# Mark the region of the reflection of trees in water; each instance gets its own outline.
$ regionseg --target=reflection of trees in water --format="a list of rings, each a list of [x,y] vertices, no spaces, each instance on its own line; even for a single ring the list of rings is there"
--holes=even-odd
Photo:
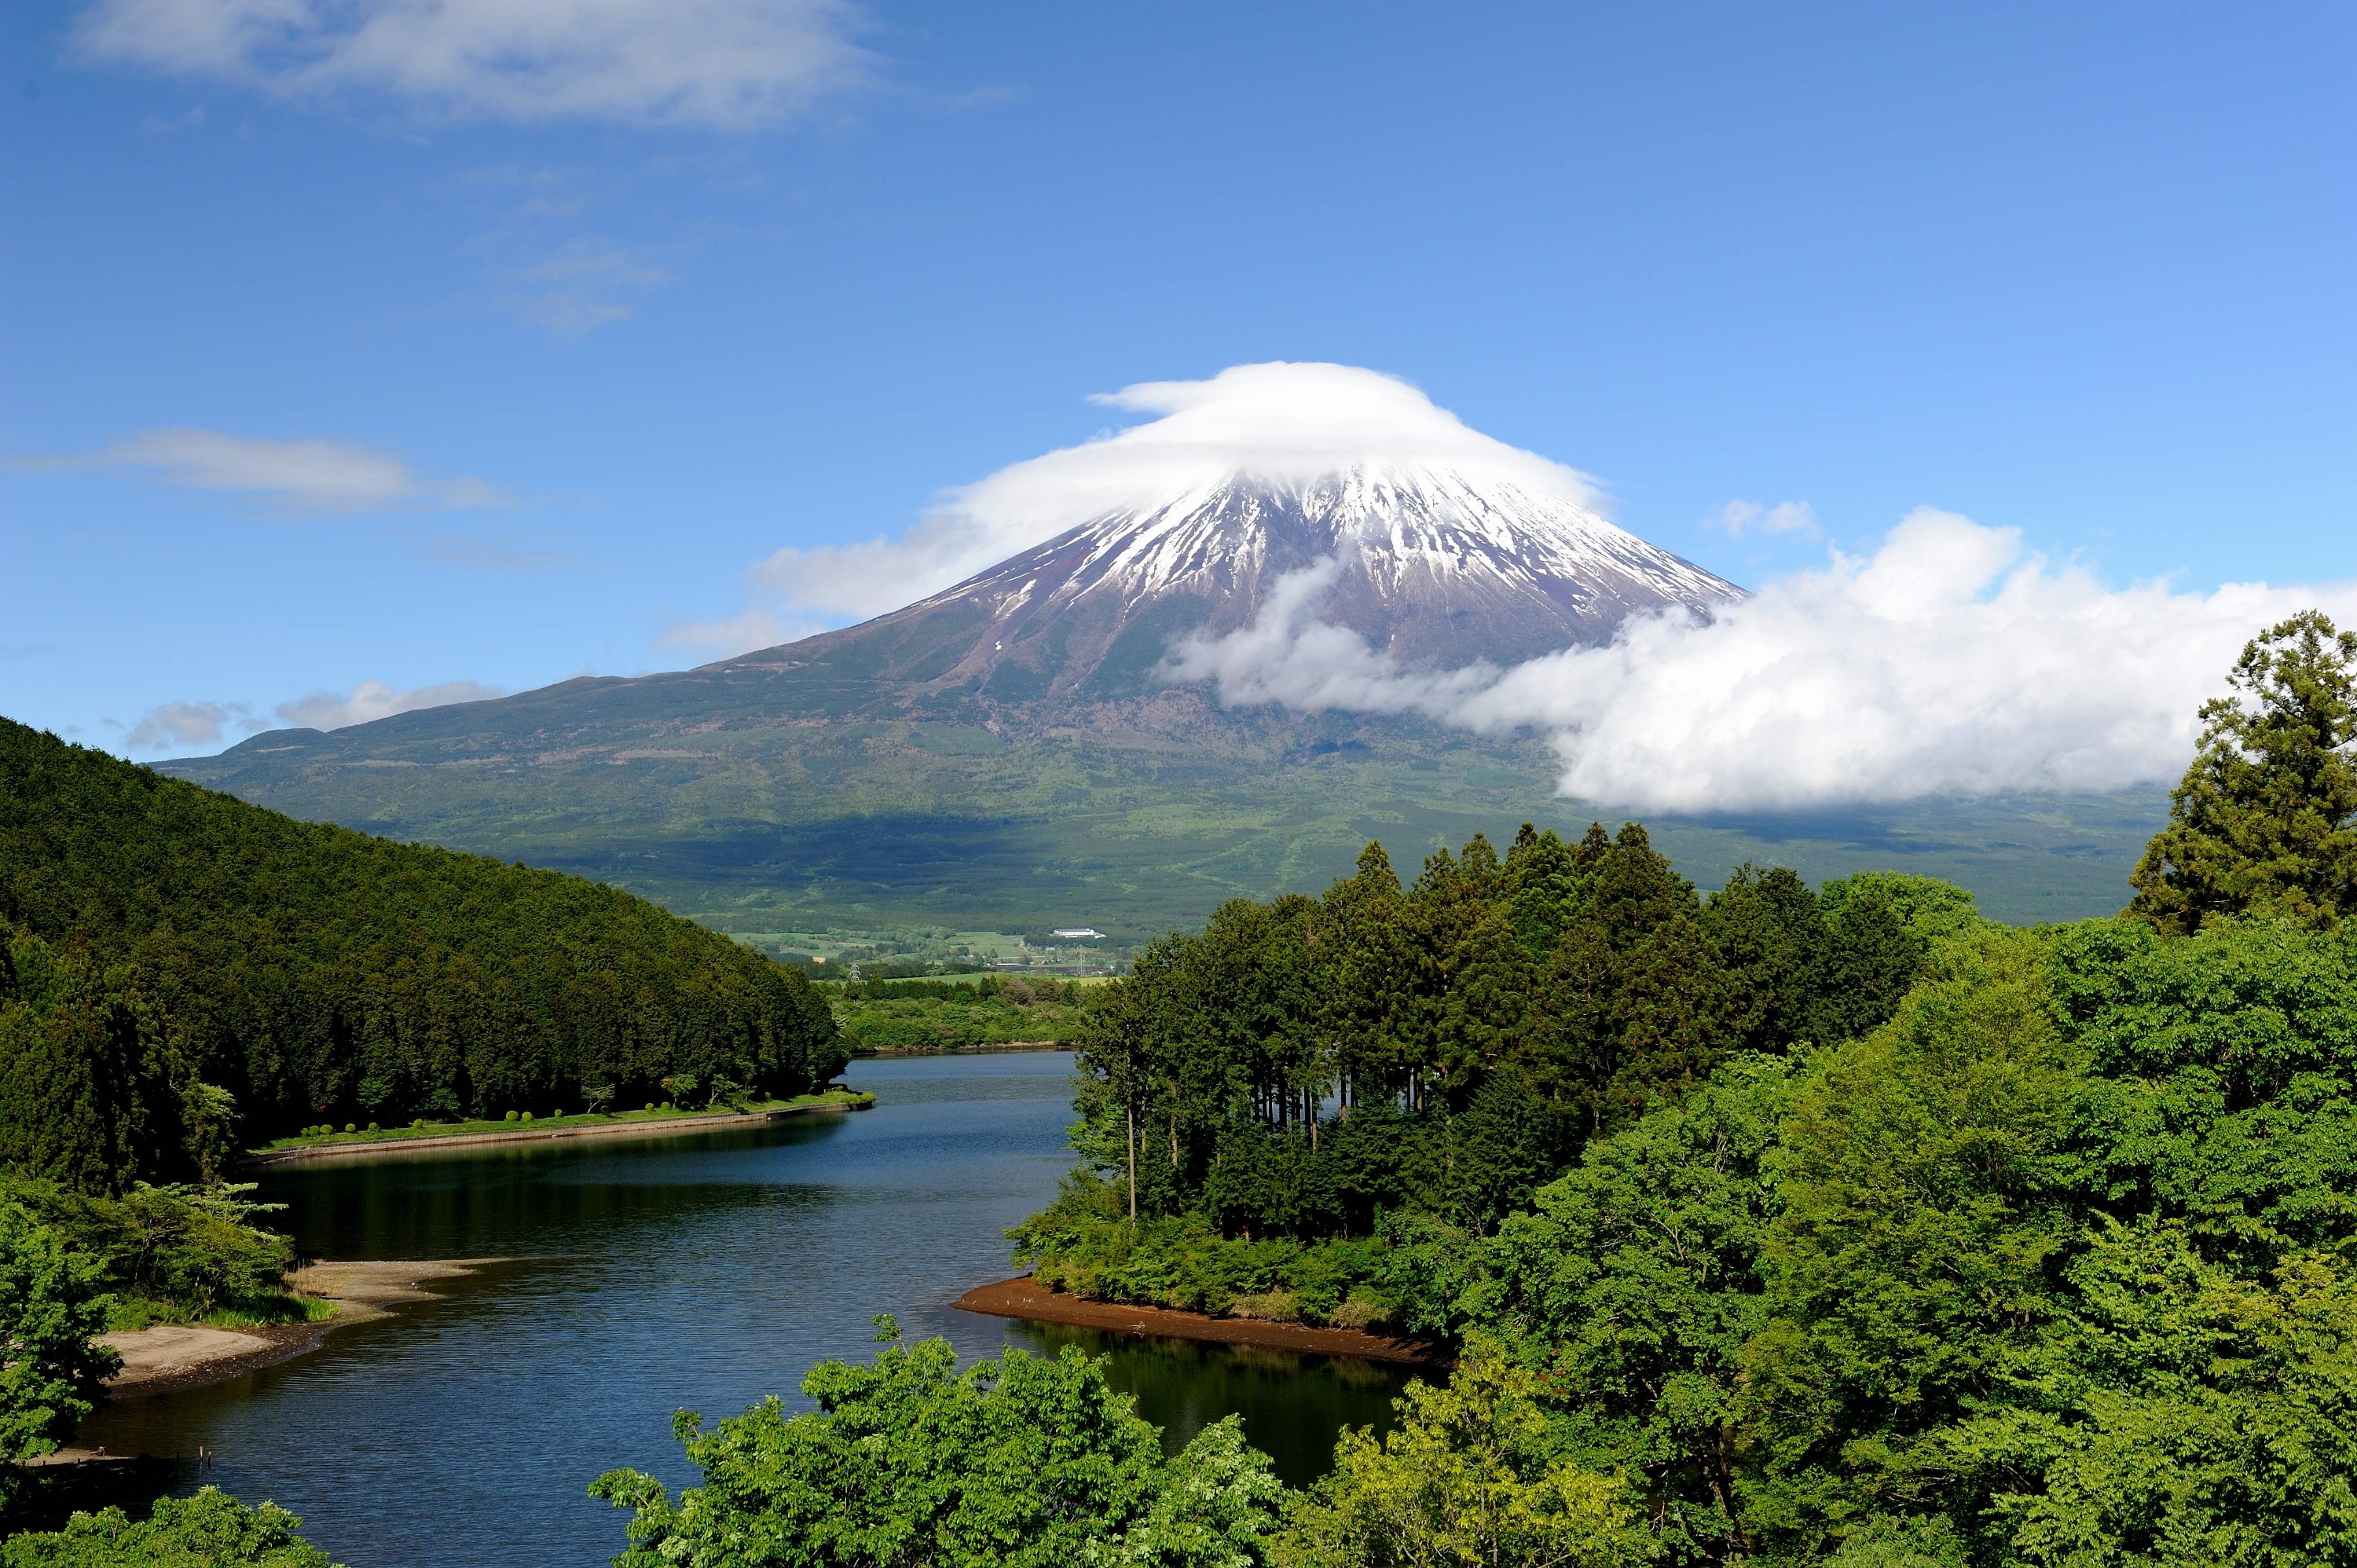
[[[815,1141],[841,1132],[838,1118],[814,1118],[739,1132],[674,1135],[593,1150],[556,1144],[498,1147],[457,1159],[443,1154],[294,1167],[269,1173],[257,1197],[287,1205],[286,1224],[305,1256],[391,1258],[495,1255],[584,1238],[601,1251],[626,1251],[640,1229],[667,1227],[690,1215],[813,1197],[794,1186],[754,1181],[662,1180],[655,1164],[692,1155]]]
[[[1136,1399],[1139,1415],[1164,1429],[1165,1448],[1174,1453],[1203,1427],[1231,1412],[1243,1414],[1248,1440],[1271,1455],[1279,1477],[1299,1487],[1329,1470],[1335,1437],[1343,1426],[1372,1426],[1380,1435],[1394,1425],[1392,1403],[1416,1371],[1398,1365],[1254,1346],[1237,1346],[1027,1322],[1013,1326],[1015,1341],[1038,1355],[1053,1355],[1068,1345],[1106,1359],[1108,1382]]]

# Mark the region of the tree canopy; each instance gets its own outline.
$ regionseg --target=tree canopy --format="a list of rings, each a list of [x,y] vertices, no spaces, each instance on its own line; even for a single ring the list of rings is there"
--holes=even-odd
[[[119,1508],[76,1514],[59,1530],[18,1533],[0,1542],[0,1568],[335,1568],[328,1556],[297,1536],[301,1520],[269,1502],[249,1509],[210,1485],[188,1498],[159,1498],[149,1519],[135,1521]]]
[[[14,930],[13,958],[0,964],[0,1164],[95,1189],[118,1190],[131,1177],[199,1173],[234,1115],[247,1136],[273,1136],[320,1120],[386,1122],[679,1096],[665,1079],[791,1095],[827,1079],[845,1059],[827,1007],[801,976],[725,937],[608,886],[570,876],[294,820],[0,720],[0,931]]]
[[[1263,1455],[1246,1446],[1233,1416],[1205,1428],[1177,1455],[1165,1459],[1158,1434],[1105,1383],[1101,1364],[1070,1348],[1051,1360],[1012,1351],[960,1370],[945,1340],[888,1347],[870,1365],[820,1362],[802,1383],[818,1411],[789,1418],[775,1397],[707,1432],[686,1412],[676,1429],[704,1480],[674,1501],[656,1478],[621,1470],[599,1478],[591,1493],[635,1511],[619,1568],[664,1568],[683,1561],[714,1568],[1239,1568],[1258,1563],[1283,1493]]]
[[[1432,1289],[1376,1274],[1417,1266],[1391,1244],[1412,1235],[1487,1234],[1595,1140],[1700,1087],[1731,1057],[1835,1044],[1869,1030],[1897,1007],[1934,939],[1980,923],[1964,891],[1920,877],[1874,873],[1813,889],[1790,870],[1745,865],[1706,899],[1631,824],[1571,843],[1525,825],[1502,858],[1478,835],[1459,854],[1439,851],[1403,886],[1377,843],[1325,895],[1222,905],[1200,934],[1166,937],[1142,951],[1130,976],[1091,993],[1080,1036],[1082,1151],[1094,1171],[1017,1234],[1044,1279],[1091,1293],[1215,1309],[1260,1297],[1259,1310],[1337,1321],[1398,1320]]]

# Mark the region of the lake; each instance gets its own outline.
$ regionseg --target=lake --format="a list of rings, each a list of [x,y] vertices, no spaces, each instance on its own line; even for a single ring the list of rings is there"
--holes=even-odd
[[[271,1498],[305,1518],[307,1536],[350,1568],[475,1564],[599,1564],[622,1548],[624,1514],[586,1498],[588,1481],[617,1465],[651,1470],[676,1487],[695,1478],[669,1432],[673,1411],[693,1408],[713,1422],[777,1392],[800,1409],[799,1380],[815,1359],[871,1357],[874,1314],[895,1313],[909,1337],[945,1336],[963,1359],[1076,1344],[1109,1355],[1109,1375],[1176,1444],[1231,1411],[1297,1484],[1322,1472],[1341,1423],[1385,1425],[1404,1369],[1355,1361],[1117,1337],[973,1316],[950,1305],[969,1288],[1009,1274],[1004,1229],[1049,1202],[1069,1161],[1070,1055],[1023,1053],[855,1061],[845,1080],[878,1096],[873,1111],[659,1139],[501,1145],[476,1152],[272,1168],[256,1197],[288,1206],[277,1218],[307,1256],[368,1259],[498,1257],[515,1260],[432,1287],[442,1298],[329,1334],[322,1351],[211,1388],[123,1402],[85,1422],[80,1440],[118,1453],[215,1455],[207,1480],[252,1503]]]

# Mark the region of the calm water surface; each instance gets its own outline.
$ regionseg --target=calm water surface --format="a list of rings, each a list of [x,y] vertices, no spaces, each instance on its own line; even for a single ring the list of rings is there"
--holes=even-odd
[[[879,1096],[874,1111],[658,1141],[512,1145],[468,1154],[280,1169],[256,1196],[289,1206],[280,1218],[306,1255],[333,1258],[511,1258],[384,1320],[331,1332],[322,1352],[214,1388],[120,1403],[85,1423],[81,1439],[117,1453],[215,1455],[207,1479],[252,1502],[270,1498],[307,1519],[306,1534],[350,1568],[453,1564],[598,1564],[621,1548],[623,1514],[586,1498],[587,1481],[616,1465],[651,1470],[677,1487],[694,1478],[668,1430],[673,1412],[688,1407],[716,1421],[775,1391],[802,1408],[798,1381],[814,1359],[872,1355],[871,1315],[892,1311],[910,1336],[943,1335],[969,1359],[1014,1345],[1041,1354],[1071,1342],[1111,1357],[1110,1374],[1174,1444],[1231,1411],[1297,1483],[1322,1471],[1340,1423],[1385,1425],[1403,1372],[1364,1363],[1115,1337],[966,1315],[949,1305],[969,1288],[1008,1273],[1003,1229],[1048,1203],[1067,1164],[1070,1056],[1037,1053],[856,1062],[845,1079]]]

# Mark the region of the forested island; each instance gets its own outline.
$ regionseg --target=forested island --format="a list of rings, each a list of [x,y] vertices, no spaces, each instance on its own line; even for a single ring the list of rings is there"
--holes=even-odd
[[[1078,1165],[1056,1204],[1012,1233],[1042,1280],[1104,1299],[1392,1328],[1439,1342],[1454,1370],[1410,1388],[1390,1433],[1345,1432],[1326,1480],[1285,1487],[1232,1417],[1170,1455],[1089,1357],[1008,1354],[968,1367],[880,1318],[876,1359],[813,1369],[804,1415],[772,1400],[710,1427],[683,1412],[676,1427],[702,1481],[682,1492],[625,1469],[592,1487],[630,1515],[620,1564],[1254,1568],[1763,1563],[1868,1568],[2093,1568],[2093,1564],[2321,1568],[2357,1558],[2357,640],[2312,613],[2270,629],[2244,652],[2119,918],[2025,929],[1984,919],[1953,886],[1884,873],[1810,886],[1787,870],[1747,868],[1705,897],[1654,852],[1641,826],[1471,843],[1401,877],[1378,845],[1325,895],[1232,904],[1079,1000]],[[0,1562],[319,1563],[286,1518],[204,1492],[143,1522],[104,1514],[0,1547]],[[46,1307],[19,1365],[52,1378],[52,1414],[11,1414],[23,1455],[67,1419],[104,1297],[95,1269],[27,1204],[0,1202],[0,1244]]]

